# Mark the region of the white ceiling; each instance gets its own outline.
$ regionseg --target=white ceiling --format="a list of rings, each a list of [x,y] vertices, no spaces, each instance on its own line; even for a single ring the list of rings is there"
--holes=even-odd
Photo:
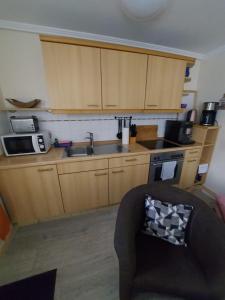
[[[162,15],[148,22],[142,23],[128,19],[122,12],[119,5],[119,0],[6,0],[0,0],[0,19],[48,26],[72,30],[112,36],[122,38],[170,47],[206,54],[224,45],[225,43],[225,0],[169,0],[169,7]]]

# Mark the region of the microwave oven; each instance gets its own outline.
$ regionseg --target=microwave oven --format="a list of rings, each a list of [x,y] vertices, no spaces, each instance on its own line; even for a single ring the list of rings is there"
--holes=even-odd
[[[10,134],[1,136],[1,140],[4,152],[6,156],[12,156],[23,155],[36,154],[47,153],[50,148],[51,144],[51,137],[49,132],[48,131],[44,131],[42,132],[35,133],[17,134]]]

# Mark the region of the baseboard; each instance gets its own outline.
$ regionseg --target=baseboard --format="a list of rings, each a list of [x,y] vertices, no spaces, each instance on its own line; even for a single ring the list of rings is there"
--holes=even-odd
[[[217,193],[214,192],[214,191],[203,185],[202,188],[205,192],[209,194],[211,197],[216,198],[217,194]]]

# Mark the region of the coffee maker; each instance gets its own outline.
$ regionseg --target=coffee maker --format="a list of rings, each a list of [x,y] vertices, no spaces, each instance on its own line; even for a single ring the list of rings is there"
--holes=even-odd
[[[193,144],[195,142],[190,138],[192,138],[192,134],[193,122],[184,121],[174,120],[167,120],[166,122],[165,135],[165,139],[172,141],[179,144],[185,145],[189,144]]]
[[[218,102],[204,102],[203,105],[203,110],[201,115],[200,124],[204,126],[213,126],[215,122],[216,118],[217,110],[217,108],[219,104]]]

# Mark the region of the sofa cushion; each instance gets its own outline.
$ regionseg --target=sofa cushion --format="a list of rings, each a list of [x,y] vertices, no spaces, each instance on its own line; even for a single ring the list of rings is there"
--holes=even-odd
[[[171,243],[177,245],[185,245],[185,236],[186,230],[193,207],[189,205],[181,204],[174,204],[153,199],[150,195],[146,195],[145,204],[145,213],[146,213],[144,225],[144,233],[154,236],[158,237]]]
[[[178,247],[152,236],[148,236],[144,234],[139,234],[136,240],[137,258],[137,270],[134,282],[134,287],[140,289],[148,291],[174,295],[188,299],[196,299],[201,300],[212,299],[209,295],[207,284],[202,271],[199,265],[192,255],[190,251],[187,247]]]

